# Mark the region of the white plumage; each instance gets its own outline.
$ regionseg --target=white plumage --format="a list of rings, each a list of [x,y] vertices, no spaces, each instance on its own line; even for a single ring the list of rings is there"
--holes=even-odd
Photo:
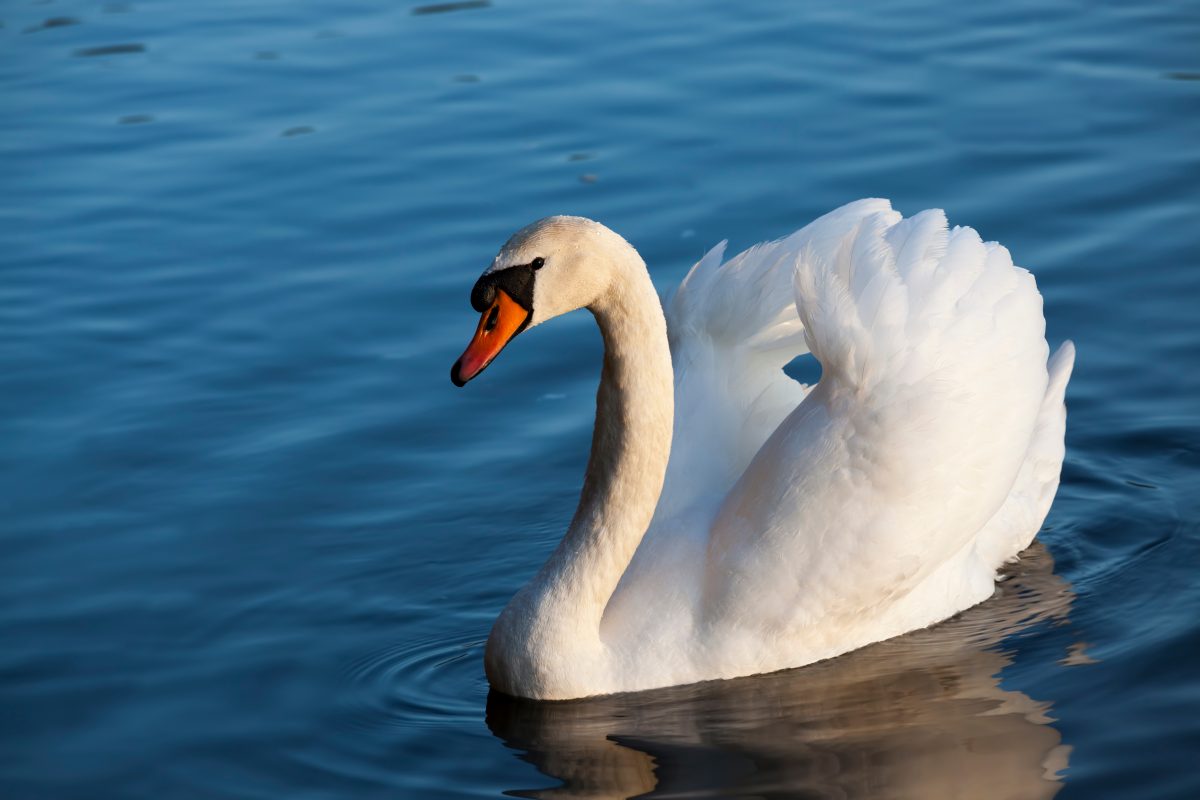
[[[836,210],[784,239],[754,247],[722,264],[723,243],[698,262],[666,303],[665,323],[643,263],[631,246],[603,226],[580,218],[551,218],[521,231],[503,248],[491,271],[545,257],[535,289],[531,324],[584,305],[596,315],[607,344],[593,448],[579,509],[557,552],[501,615],[488,644],[486,663],[493,685],[514,695],[558,699],[739,676],[806,664],[937,622],[989,597],[997,568],[1032,542],[1056,491],[1063,455],[1064,393],[1075,355],[1068,341],[1048,363],[1041,298],[1030,273],[1013,265],[1007,250],[964,227],[948,228],[942,211],[927,211],[905,220],[883,200],[863,200]],[[804,386],[784,375],[783,365],[809,351],[823,367],[817,386]]]

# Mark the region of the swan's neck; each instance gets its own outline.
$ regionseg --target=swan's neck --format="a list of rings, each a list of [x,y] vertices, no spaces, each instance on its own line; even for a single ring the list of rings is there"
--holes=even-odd
[[[661,491],[671,446],[673,407],[673,378],[664,316],[655,290],[639,258],[638,267],[592,308],[604,339],[605,353],[598,393],[592,446],[578,508],[565,537],[536,580],[549,591],[562,590],[564,606],[576,620],[597,632],[604,609],[632,557],[651,520]]]
[[[496,658],[506,662],[504,672],[530,678],[538,665],[520,662],[537,661],[553,651],[556,659],[598,646],[600,622],[606,606],[651,521],[661,491],[670,451],[673,419],[673,376],[664,313],[642,259],[627,244],[628,254],[614,265],[614,278],[607,291],[589,307],[601,330],[606,351],[598,392],[592,446],[579,504],[563,540],[535,578],[512,602],[498,620],[488,647],[489,674],[496,670]],[[493,674],[503,688],[510,681]]]

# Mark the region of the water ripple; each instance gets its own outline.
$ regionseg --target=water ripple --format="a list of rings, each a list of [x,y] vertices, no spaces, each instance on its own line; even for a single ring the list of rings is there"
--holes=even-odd
[[[481,661],[486,640],[459,635],[448,638],[432,638],[400,643],[363,657],[348,666],[347,676],[354,689],[356,707],[352,723],[369,727],[384,726],[417,727],[450,725],[457,721],[478,719],[478,700],[462,689],[474,681],[482,689]]]
[[[491,6],[490,0],[462,0],[458,2],[448,2],[423,5],[415,7],[411,10],[412,15],[419,16],[448,13],[452,12],[485,8]]]
[[[75,56],[86,57],[95,57],[113,55],[143,53],[147,49],[144,44],[136,43],[128,43],[84,48],[75,51]]]

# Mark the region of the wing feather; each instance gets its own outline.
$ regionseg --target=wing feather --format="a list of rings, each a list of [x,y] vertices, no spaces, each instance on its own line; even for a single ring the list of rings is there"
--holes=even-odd
[[[1049,395],[1041,299],[1031,275],[1014,265],[1003,247],[984,244],[972,228],[948,228],[944,213],[933,209],[901,221],[892,213],[876,212],[863,216],[838,239],[806,244],[795,266],[795,303],[809,348],[822,365],[822,381],[772,432],[724,499],[709,535],[703,608],[715,619],[739,615],[750,603],[783,629],[801,630],[815,621],[837,619],[853,627],[892,607],[940,566],[971,551],[986,524],[999,514],[1015,491],[1041,498],[1048,483],[1023,477]],[[1012,520],[996,523],[996,551],[1033,538],[1040,516],[1029,533],[1014,534]],[[750,602],[763,586],[795,588]],[[921,625],[958,610],[941,608]],[[964,592],[979,592],[980,582],[970,580]],[[1045,514],[1042,505],[1016,504]],[[1048,402],[1061,410],[1061,393]]]

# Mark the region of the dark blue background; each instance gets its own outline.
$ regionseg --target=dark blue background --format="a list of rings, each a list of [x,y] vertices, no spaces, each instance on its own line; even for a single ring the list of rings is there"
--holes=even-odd
[[[584,313],[530,334],[466,391],[452,388],[447,372],[475,326],[468,288],[512,229],[551,212],[598,217],[638,246],[664,290],[720,238],[736,252],[859,196],[888,196],[906,214],[934,205],[1009,247],[1039,277],[1051,341],[1076,340],[1064,482],[1043,537],[1071,608],[1004,642],[1000,686],[1035,702],[1068,751],[1063,797],[1195,797],[1200,699],[1197,670],[1200,533],[1200,223],[1200,14],[1194,4],[874,2],[856,4],[517,2],[428,14],[409,3],[247,1],[94,3],[60,0],[0,5],[0,791],[8,798],[494,796],[513,787],[553,784],[515,756],[538,747],[494,711],[485,725],[482,643],[496,613],[551,548],[571,513],[588,446],[600,341]],[[804,760],[804,707],[790,732],[771,735],[784,760]],[[697,769],[740,745],[719,737],[709,748],[672,757]],[[842,771],[866,770],[865,796],[888,793],[853,756],[853,744],[836,750]],[[698,785],[726,797],[728,773],[699,771]],[[528,758],[554,775],[554,739]]]

